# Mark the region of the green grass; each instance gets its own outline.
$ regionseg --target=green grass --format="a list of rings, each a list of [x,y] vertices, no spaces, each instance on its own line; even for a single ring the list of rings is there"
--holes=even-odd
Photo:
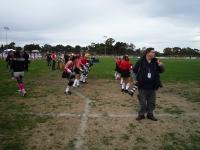
[[[42,79],[46,80],[44,79],[54,80],[56,76],[57,77],[61,76],[60,73],[61,72],[57,70],[53,71],[50,71],[50,70],[47,66],[45,61],[33,61],[32,63],[31,61],[29,68],[29,72],[25,72],[25,75],[24,80],[28,89],[32,87],[36,86],[38,79],[42,80]],[[6,70],[6,65],[5,61],[0,60],[0,78],[1,76],[0,85],[0,98],[9,96],[16,95],[17,91],[17,84],[15,80],[11,80],[11,76],[7,69]],[[48,75],[48,79],[47,77]]]
[[[76,149],[75,144],[75,142],[78,140],[76,139],[72,139],[74,140],[70,140],[68,144],[65,148],[65,149],[70,150],[75,150]]]
[[[26,114],[28,107],[22,103],[20,104],[15,101],[20,98],[17,89],[17,84],[15,80],[11,80],[11,78],[10,74],[6,68],[6,64],[5,62],[0,60],[0,78],[1,76],[0,85],[0,120],[0,149],[9,150],[19,150],[23,149],[24,142],[25,138],[26,140],[27,134],[23,134],[26,132],[29,133],[25,130],[30,130],[35,127],[38,123],[42,123],[46,121],[50,117],[43,117],[30,115]],[[46,64],[42,61],[35,61],[30,64],[30,69],[28,73],[25,73],[24,81],[25,81],[27,89],[30,90],[34,88],[36,88],[38,83],[37,80],[42,78],[46,79],[46,75],[50,73],[50,79],[52,79],[52,76],[58,76],[58,72],[50,72],[49,69],[45,66]],[[31,95],[31,94],[26,97],[20,97],[27,100]]]
[[[162,136],[163,144],[163,146],[159,149],[170,150],[174,150],[178,149],[185,150],[199,150],[200,148],[200,144],[199,146],[200,140],[200,135],[196,133],[191,134],[186,137],[185,137],[182,135],[177,133],[171,132],[170,133],[166,133],[166,134]]]
[[[112,142],[115,138],[115,137],[111,135],[109,136],[104,136],[101,138],[102,144],[109,146],[107,145],[113,145]]]
[[[121,135],[121,138],[120,139],[124,141],[128,141],[130,139],[129,135],[125,134]]]
[[[34,128],[38,123],[42,123],[49,119],[48,117],[41,117],[29,115],[25,115],[22,111],[20,115],[18,111],[18,114],[15,113],[7,115],[5,114],[1,114],[0,121],[0,132],[1,138],[0,145],[2,146],[1,148],[6,150],[7,149],[13,150],[17,149],[23,149],[24,140],[26,139],[27,135],[24,135],[24,132],[26,132]],[[7,113],[9,113],[8,111]]]
[[[146,142],[145,138],[141,137],[137,137],[136,139],[136,143],[146,143]]]
[[[171,114],[174,114],[179,115],[184,113],[184,111],[179,108],[180,107],[174,106],[170,108],[166,108],[165,107],[164,112]]]
[[[191,85],[193,89],[193,87],[195,83],[195,88],[200,88],[200,59],[194,60],[174,59],[162,59],[164,60],[160,60],[164,63],[165,67],[165,72],[161,74],[161,80],[164,84],[164,86],[167,84],[173,84],[180,83],[185,84],[184,89],[178,90],[178,89],[183,87],[179,87],[173,92],[177,91],[181,91],[176,94],[178,94],[186,98],[190,101],[195,102],[200,102],[200,93],[199,91],[195,91],[190,87]],[[96,64],[95,65],[92,69],[89,76],[90,78],[99,79],[101,78],[106,79],[113,79],[114,81],[114,75],[115,63],[114,58],[108,57],[103,57],[101,58],[100,59],[100,63]],[[131,58],[132,63],[135,64],[138,59],[136,58]]]
[[[161,79],[165,82],[185,82],[183,83],[189,82],[193,82],[200,83],[200,60],[190,60],[176,59],[178,60],[172,59],[169,59],[165,60],[161,60],[165,65],[166,71],[162,74],[161,75]],[[114,58],[108,57],[102,57],[98,59],[100,59],[100,63],[94,65],[89,75],[91,79],[92,78],[99,79],[99,78],[106,79],[114,79],[114,73],[115,63]],[[26,73],[26,78],[31,80],[32,79],[36,79],[41,76],[45,78],[44,74],[48,74],[48,78],[46,79],[52,79],[58,76],[61,76],[61,72],[59,71],[50,72],[48,67],[46,66],[46,62],[42,60],[43,61],[35,61],[30,63],[30,69],[28,73]],[[5,84],[2,84],[4,87],[0,89],[0,93],[2,94],[2,91],[8,88],[10,89],[14,85],[12,81],[10,81],[10,78],[7,78],[7,80],[3,79]],[[1,61],[0,62],[0,68],[2,75],[2,77],[9,77],[9,75],[9,74],[5,69],[5,62]],[[135,58],[131,58],[132,63],[135,64],[135,63],[137,59]]]
[[[23,149],[24,140],[26,137],[22,133],[27,129],[31,129],[35,127],[38,123],[44,122],[49,118],[45,117],[38,117],[26,114],[28,109],[26,105],[20,104],[16,102],[19,97],[17,92],[17,88],[16,81],[11,79],[10,74],[6,68],[6,64],[5,61],[0,60],[0,114],[0,149]],[[195,83],[197,89],[199,88],[200,82],[200,60],[176,60],[163,60],[164,65],[165,63],[166,71],[161,76],[162,81],[171,83],[175,84],[180,82],[186,85],[190,85],[187,83]],[[32,91],[39,86],[41,81],[47,82],[51,80],[56,80],[61,78],[61,71],[51,71],[47,66],[45,61],[31,61],[29,72],[25,73],[24,81],[25,81],[28,91]],[[100,58],[100,63],[94,65],[89,75],[89,78],[98,79],[107,79],[111,80],[114,79],[114,73],[115,63],[114,58]],[[199,134],[195,135],[191,135],[188,140],[193,144],[185,145],[190,149],[195,148],[193,149],[199,148],[197,143],[199,142]],[[198,91],[194,94],[190,92],[187,89],[180,93],[186,97],[195,101],[199,101],[199,96],[200,96]],[[28,99],[33,97],[38,98],[36,97],[46,96],[46,93],[52,92],[54,91],[50,88],[39,94],[38,96],[37,93],[31,93],[23,99],[29,100]],[[115,137],[102,137],[102,143],[106,145],[112,144],[112,139]],[[183,112],[181,111],[173,110],[165,110],[171,113],[175,113],[179,114]],[[168,149],[173,149],[169,143],[165,148]],[[145,142],[140,138],[136,140],[139,142]],[[137,59],[135,58],[132,60],[134,65]],[[69,144],[69,147],[73,147],[73,142]],[[130,125],[131,129],[136,127],[134,125]],[[125,135],[123,138],[124,139],[128,138]]]
[[[164,86],[167,84],[172,84],[181,83],[186,86],[182,87],[176,87],[178,88],[173,91],[180,95],[184,97],[189,101],[194,102],[200,102],[200,92],[197,90],[192,89],[195,88],[200,88],[200,59],[194,60],[174,59],[163,59],[165,60],[160,60],[164,63],[165,67],[165,72],[161,74],[161,80],[164,84]],[[90,78],[99,79],[101,78],[106,79],[113,79],[114,81],[114,75],[115,63],[114,58],[109,57],[103,58],[104,57],[100,58],[100,63],[95,65],[92,69],[89,76]],[[137,60],[137,58],[131,58],[132,63],[135,64]],[[180,112],[174,112],[174,111],[170,113],[182,113]]]
[[[196,60],[182,60],[184,59],[177,60],[174,59],[170,60],[163,60],[163,62],[165,65],[166,70],[161,76],[162,79],[166,82],[185,82],[183,83],[190,82],[195,82],[200,83],[200,59]]]
[[[200,83],[200,59],[196,60],[172,59],[164,59],[166,60],[161,60],[165,65],[165,71],[161,76],[162,81],[167,82],[185,82],[183,83],[190,82],[195,82]],[[107,57],[105,58],[100,58],[100,62],[99,64],[95,64],[95,67],[93,67],[90,73],[90,77],[94,78],[98,78],[113,79],[114,77],[114,73],[115,63],[114,58]],[[137,60],[136,58],[132,58],[131,60],[133,64],[135,64]]]
[[[6,67],[6,63],[4,61],[0,61],[0,78],[1,76],[0,83],[0,98],[5,97],[9,95],[11,95],[16,92],[17,88],[16,87],[16,83],[11,80],[11,78],[10,74],[7,70]]]
[[[115,63],[114,58],[111,58],[108,57],[104,58],[100,58],[100,63],[95,64],[93,68],[91,69],[90,76],[91,78],[100,79],[98,78],[109,79],[113,79],[114,73]]]

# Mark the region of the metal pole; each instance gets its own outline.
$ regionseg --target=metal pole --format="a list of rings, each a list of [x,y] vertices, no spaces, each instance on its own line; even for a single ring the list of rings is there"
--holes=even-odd
[[[4,27],[4,29],[6,33],[6,50],[7,48],[7,32],[9,29],[9,27]]]
[[[104,50],[105,53],[105,57],[106,55],[106,39],[105,42],[105,52]],[[108,36],[104,36],[105,40],[107,37]]]
[[[106,43],[105,45],[105,57],[106,55]]]
[[[7,30],[5,30],[6,32],[6,48],[7,46]]]

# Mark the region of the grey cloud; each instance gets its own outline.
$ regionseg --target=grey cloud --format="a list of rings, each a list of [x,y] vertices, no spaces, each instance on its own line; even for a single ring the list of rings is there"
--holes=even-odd
[[[194,40],[200,30],[198,17],[199,19],[200,10],[198,8],[200,1],[196,0],[149,0],[72,0],[0,0],[1,7],[0,12],[0,25],[1,29],[0,40],[4,44],[5,34],[2,28],[6,26],[10,27],[9,36],[9,40],[13,40],[19,44],[33,42],[55,44],[80,44],[85,45],[95,41],[96,42],[102,42],[104,35],[115,38],[121,41],[134,43],[139,46],[142,44],[152,45],[161,49],[169,45],[175,45],[179,44],[181,45],[196,46],[196,48],[200,48],[197,41]]]

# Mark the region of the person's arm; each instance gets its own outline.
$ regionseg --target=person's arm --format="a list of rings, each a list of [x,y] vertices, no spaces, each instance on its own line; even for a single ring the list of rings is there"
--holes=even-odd
[[[138,73],[140,67],[140,63],[141,61],[139,59],[133,67],[133,73],[136,74]]]
[[[71,69],[70,71],[69,66],[70,66],[72,62],[68,62],[68,64],[67,62],[64,68],[64,71],[70,73],[71,73]]]
[[[137,83],[137,75],[139,71],[141,64],[141,60],[139,59],[133,67],[133,76],[135,86]]]
[[[164,64],[158,60],[157,59],[158,69],[159,73],[163,73],[165,70]]]

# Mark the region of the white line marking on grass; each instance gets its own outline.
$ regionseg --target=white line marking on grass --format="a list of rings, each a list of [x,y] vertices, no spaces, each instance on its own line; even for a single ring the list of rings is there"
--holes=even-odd
[[[42,116],[56,117],[80,117],[81,115],[82,114],[70,113],[24,113],[28,115]]]
[[[154,115],[161,117],[171,117],[178,116],[182,117],[187,116],[187,117],[191,116],[200,117],[200,113],[197,112],[185,113],[184,112],[180,114],[170,114],[166,113],[156,114]]]
[[[75,113],[35,113],[31,112],[29,113],[16,113],[14,114],[21,115],[30,115],[41,116],[58,117],[58,118],[61,117],[81,117],[85,114]],[[87,117],[90,118],[107,118],[105,117],[112,118],[122,118],[137,117],[138,114],[121,114],[105,113],[90,113],[92,114],[87,113]],[[200,113],[196,112],[190,112],[190,113],[174,114],[165,113],[155,114],[155,116],[162,117],[174,117],[178,116],[182,117],[186,116],[187,117],[193,116],[196,117],[200,117]],[[9,115],[12,115],[12,113],[9,113]]]
[[[121,114],[105,113],[100,113],[98,114],[89,114],[88,117],[91,118],[101,118],[105,117],[112,118],[129,118],[136,117],[139,115],[137,114]],[[187,116],[187,117],[191,116],[200,117],[200,113],[194,112],[190,113],[186,113],[178,114],[171,114],[165,113],[155,114],[155,116],[162,117],[174,117],[178,116],[182,117]]]
[[[82,114],[81,120],[80,127],[78,131],[76,137],[77,135],[77,139],[75,143],[75,149],[77,150],[81,150],[82,145],[84,144],[85,132],[87,128],[87,124],[89,112],[89,104],[91,101],[91,100],[80,93],[76,91],[74,91],[77,95],[86,100],[86,102],[83,115]]]

